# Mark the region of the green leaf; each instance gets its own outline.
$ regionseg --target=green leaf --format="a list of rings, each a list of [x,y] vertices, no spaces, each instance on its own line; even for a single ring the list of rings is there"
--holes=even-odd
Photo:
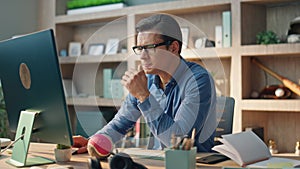
[[[124,2],[124,0],[69,0],[67,3],[67,8],[70,9],[82,8],[85,7],[96,6],[108,4],[112,4],[117,3]]]
[[[264,45],[271,44],[275,44],[280,42],[279,38],[277,37],[276,33],[275,33],[272,31],[261,31],[263,32],[259,32],[256,36],[256,43],[259,44],[266,44]]]
[[[72,147],[69,146],[61,144],[57,144],[56,148],[57,146],[57,149],[68,149]]]

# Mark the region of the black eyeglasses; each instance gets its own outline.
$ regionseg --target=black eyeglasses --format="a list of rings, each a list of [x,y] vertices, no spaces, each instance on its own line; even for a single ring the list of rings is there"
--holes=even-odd
[[[165,45],[169,46],[170,45],[172,41],[166,41],[164,42],[159,43],[155,44],[151,44],[142,46],[136,46],[132,47],[133,50],[136,55],[141,55],[141,54],[143,50],[143,49],[148,53],[155,53],[155,48],[161,46]]]

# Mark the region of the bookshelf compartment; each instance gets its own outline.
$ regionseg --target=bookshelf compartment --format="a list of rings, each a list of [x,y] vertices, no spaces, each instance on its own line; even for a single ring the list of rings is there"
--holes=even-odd
[[[103,98],[104,94],[103,91],[104,79],[103,74],[103,70],[108,68],[112,70],[112,79],[121,79],[122,76],[127,69],[127,62],[105,62],[101,63],[91,63],[63,64],[61,65],[62,69],[63,78],[72,80],[74,84],[78,94],[84,98],[79,98],[74,102],[69,101],[70,104],[89,105],[94,105],[103,104],[97,98],[94,104],[90,102],[94,97],[99,98]],[[110,104],[107,100],[103,100],[105,101],[104,105],[113,105],[113,99]],[[111,84],[110,82],[108,87],[111,88]]]
[[[280,153],[294,153],[295,149],[296,141],[300,141],[300,125],[299,121],[300,117],[300,111],[295,112],[281,111],[247,111],[243,110],[242,113],[242,128],[254,126],[264,127],[264,140],[266,144],[269,139],[274,139],[277,144],[277,148]]]
[[[281,55],[265,55],[257,56],[258,55],[251,56],[242,56],[242,90],[243,88],[242,95],[243,99],[247,99],[251,98],[251,95],[254,91],[259,93],[266,87],[272,85],[283,85],[281,81],[278,80],[269,74],[264,71],[255,64],[250,61],[252,57],[256,58],[265,66],[280,75],[292,81],[297,84],[299,83],[300,71],[299,65],[300,63],[300,56],[297,54],[293,54],[285,55],[281,54]],[[291,99],[299,99],[299,96],[293,93],[292,92]]]
[[[59,51],[63,49],[68,51],[69,43],[72,42],[80,42],[82,45],[82,55],[88,55],[89,45],[92,44],[104,44],[104,49],[103,53],[105,54],[105,50],[108,46],[108,39],[118,39],[120,43],[116,44],[112,44],[117,46],[117,53],[121,53],[121,48],[127,49],[127,17],[121,17],[119,18],[115,18],[111,20],[107,21],[94,21],[93,23],[85,24],[73,24],[69,23],[61,24],[56,24],[56,28],[57,46]]]
[[[264,0],[259,1],[255,0],[245,0],[241,2],[241,34],[242,32],[241,43],[243,45],[247,45],[256,44],[256,36],[259,32],[264,31],[272,31],[277,34],[278,38],[284,43],[286,43],[287,33],[289,27],[289,23],[298,16],[300,15],[300,3],[295,0],[270,0],[272,1]]]
[[[176,15],[176,16],[181,19],[177,19],[181,27],[186,27],[189,29],[189,33],[188,48],[193,49],[195,48],[195,41],[199,38],[208,38],[206,39],[214,42],[212,43],[216,43],[215,28],[217,26],[222,26],[222,13],[225,11],[230,11],[230,6],[228,5],[226,9],[210,11],[201,12],[197,12],[190,14],[180,14]]]
[[[157,11],[153,11],[154,13],[150,13],[137,14],[135,20],[136,24],[140,19],[146,17],[144,16],[149,16],[155,13],[167,13],[173,15],[180,25],[181,28],[188,28],[188,41],[187,45],[190,50],[195,48],[194,42],[199,38],[207,38],[208,40],[215,41],[215,27],[218,25],[222,26],[222,12],[227,11],[231,11],[230,3],[223,3],[219,4],[217,3],[213,5],[209,4],[201,6],[196,6],[192,8],[188,8],[184,9],[181,8],[177,9],[162,9]]]
[[[214,80],[216,89],[216,92],[218,96],[230,96],[230,92],[231,88],[230,84],[231,74],[231,57],[227,57],[217,58],[219,57],[211,58],[205,58],[205,57],[200,59],[198,58],[187,58],[188,61],[194,62],[206,68],[211,74]]]

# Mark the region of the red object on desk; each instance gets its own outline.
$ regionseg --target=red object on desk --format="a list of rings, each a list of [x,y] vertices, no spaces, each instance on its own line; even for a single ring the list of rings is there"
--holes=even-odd
[[[107,156],[111,153],[113,149],[113,145],[112,141],[109,136],[108,136],[104,134],[97,134],[93,136],[92,136],[89,141],[88,144],[88,151],[90,155],[90,156],[94,156],[98,158],[102,158]]]

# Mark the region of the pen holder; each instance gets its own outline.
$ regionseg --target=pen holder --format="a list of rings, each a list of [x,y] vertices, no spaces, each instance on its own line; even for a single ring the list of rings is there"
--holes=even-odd
[[[177,168],[184,169],[195,169],[196,165],[196,156],[197,148],[195,147],[193,147],[189,150],[185,150],[171,149],[167,149],[165,152],[165,165],[166,169],[173,169]]]

